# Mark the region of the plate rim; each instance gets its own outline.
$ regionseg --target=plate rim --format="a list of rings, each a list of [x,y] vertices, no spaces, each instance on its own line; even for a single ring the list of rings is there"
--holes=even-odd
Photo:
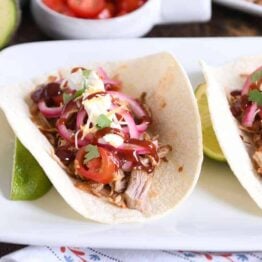
[[[170,243],[167,246],[167,242],[162,240],[160,244],[158,239],[157,243],[157,247],[153,242],[148,244],[145,239],[141,242],[143,243],[142,248],[135,245],[126,244],[126,239],[122,241],[116,245],[114,242],[120,242],[118,241],[112,241],[112,236],[109,242],[111,244],[105,244],[106,241],[103,240],[103,244],[101,244],[101,239],[98,234],[98,237],[92,237],[92,240],[86,239],[84,246],[86,246],[87,245],[91,247],[102,248],[109,248],[132,249],[174,249],[174,244]],[[262,236],[258,236],[252,241],[248,237],[245,243],[243,240],[241,243],[231,244],[230,249],[224,242],[221,247],[220,244],[215,248],[210,249],[206,250],[207,251],[217,251],[235,252],[239,251],[243,252],[243,250],[250,251],[257,251],[262,250],[262,247],[257,243],[262,242]],[[23,240],[25,237],[25,235],[16,236],[10,235],[0,234],[0,241],[3,242],[38,245],[47,245],[47,238],[45,237],[41,240],[40,238],[28,241],[28,235],[27,240]],[[64,41],[49,41],[30,43],[25,43],[9,47],[3,50],[0,55],[0,64],[2,55],[8,55],[8,52],[16,52],[16,48],[22,48],[22,46],[37,45],[41,45],[51,43],[55,45],[56,43],[93,41],[94,42],[98,41],[100,42],[105,40],[68,40]],[[208,237],[203,237],[201,239],[196,237],[196,244],[193,246],[187,243],[180,243],[177,240],[175,249],[182,249],[190,251],[205,251],[205,250],[206,243],[211,239]],[[218,38],[214,37],[202,38],[203,37],[193,38],[184,38],[176,38],[175,42],[180,40],[179,39],[190,41],[192,40],[208,40],[213,39],[217,40]],[[173,38],[149,38],[147,39],[132,39],[132,41],[146,41],[150,42],[153,40],[161,41],[170,40]],[[58,244],[83,246],[81,243],[83,240],[75,244],[67,242],[60,241]],[[231,41],[232,39],[237,40],[233,37],[229,38],[220,37],[219,39],[222,41]],[[258,39],[262,40],[262,37],[240,37],[243,39]],[[121,38],[120,42],[125,42],[131,39],[127,39],[123,40]],[[248,243],[248,247],[252,246],[252,248],[245,249],[245,247]],[[105,41],[117,41],[115,40],[107,40]],[[57,240],[53,244],[57,243]],[[163,242],[163,246],[160,245]],[[31,233],[26,233],[29,235]],[[230,243],[232,240],[230,238]],[[224,238],[221,239],[224,241]]]

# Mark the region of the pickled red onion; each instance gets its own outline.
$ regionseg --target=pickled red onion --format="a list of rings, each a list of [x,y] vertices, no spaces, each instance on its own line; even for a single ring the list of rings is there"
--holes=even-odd
[[[258,107],[256,103],[254,103],[251,105],[245,110],[242,121],[242,124],[247,127],[252,127],[253,123],[258,112],[259,112]]]
[[[251,79],[252,75],[258,71],[262,70],[262,66],[258,68],[257,68],[254,72],[249,75],[244,84],[242,88],[241,95],[247,95],[249,91],[249,88],[252,82]]]
[[[49,107],[47,106],[45,101],[43,100],[42,100],[38,103],[38,107],[40,111],[45,117],[50,118],[55,118],[60,117],[60,116],[62,112],[63,108],[62,106],[58,107]]]
[[[97,70],[97,72],[100,77],[103,81],[103,82],[106,86],[108,84],[112,85],[117,86],[120,84],[118,81],[111,79],[110,78],[104,70],[103,68],[99,67]]]
[[[136,100],[130,97],[129,96],[119,92],[115,91],[108,91],[107,93],[114,97],[115,97],[121,100],[127,101],[129,105],[130,105],[132,110],[136,116],[136,117],[141,118],[145,116],[146,116],[146,112],[144,110]]]

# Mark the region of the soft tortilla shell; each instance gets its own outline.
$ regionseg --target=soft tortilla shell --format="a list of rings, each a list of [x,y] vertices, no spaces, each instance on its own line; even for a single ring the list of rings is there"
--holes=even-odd
[[[173,152],[168,157],[168,163],[163,163],[155,173],[149,199],[152,208],[144,214],[136,210],[118,208],[90,194],[77,189],[70,178],[55,160],[52,147],[33,122],[31,121],[27,102],[29,93],[35,88],[36,84],[45,81],[47,76],[42,77],[35,81],[12,87],[5,87],[1,89],[2,93],[0,105],[16,135],[24,145],[36,158],[59,193],[72,208],[85,217],[99,222],[110,223],[130,222],[143,221],[151,217],[158,217],[173,209],[191,192],[196,183],[199,176],[202,160],[202,144],[200,120],[192,88],[186,74],[172,55],[163,53],[125,62],[85,65],[90,68],[101,66],[112,76],[116,76],[123,82],[124,92],[138,98],[142,92],[147,92],[147,102],[153,112],[153,123],[152,132],[160,135],[160,139],[166,144],[170,144],[173,148]],[[58,72],[65,76],[71,69],[63,69]],[[181,166],[183,170],[178,171]]]
[[[211,67],[204,63],[202,63],[203,70],[207,84],[207,96],[210,113],[214,129],[220,145],[225,156],[232,170],[242,185],[250,195],[260,208],[262,208],[262,178],[257,174],[252,161],[251,151],[247,147],[239,135],[243,135],[238,127],[238,122],[233,116],[230,110],[228,99],[230,92],[237,89],[241,90],[241,89],[246,78],[242,75],[247,75],[253,72],[257,68],[262,65],[262,57],[250,57],[242,58],[230,64],[219,67]]]

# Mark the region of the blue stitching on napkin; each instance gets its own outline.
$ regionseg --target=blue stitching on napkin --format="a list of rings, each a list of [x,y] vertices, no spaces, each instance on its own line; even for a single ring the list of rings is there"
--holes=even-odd
[[[93,252],[94,252],[109,259],[113,261],[120,262],[124,262],[122,261],[117,259],[109,256],[105,254],[101,253],[101,252],[91,248],[87,248],[90,250]]]
[[[161,250],[163,253],[166,253],[170,255],[184,259],[186,261],[193,262],[195,262],[187,257],[179,255],[176,253],[171,252],[173,251]]]
[[[47,246],[46,247],[58,260],[63,262],[64,261],[60,259],[62,258],[58,257],[58,256],[52,249],[51,247]]]

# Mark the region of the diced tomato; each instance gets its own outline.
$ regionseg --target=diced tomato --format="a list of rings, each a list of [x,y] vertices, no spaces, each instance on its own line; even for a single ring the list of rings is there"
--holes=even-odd
[[[43,4],[44,3],[50,8],[55,11],[60,13],[63,14],[70,16],[75,16],[75,14],[71,11],[67,5],[67,4],[66,0],[43,0]]]
[[[70,9],[78,16],[82,18],[95,18],[105,7],[105,0],[67,0],[67,3]]]
[[[42,0],[48,7],[57,12],[70,16],[83,18],[100,19],[105,19],[123,15],[127,14],[137,9],[144,4],[148,0]]]
[[[101,147],[98,147],[99,152],[101,157],[90,160],[87,164],[84,164],[84,161],[86,152],[85,147],[82,147],[77,153],[75,163],[75,169],[76,173],[80,175],[81,177],[105,184],[112,182],[116,170],[116,166],[112,159],[113,159],[113,157],[110,151]]]
[[[118,3],[118,11],[119,9],[118,15],[122,15],[133,11],[137,9],[145,3],[145,0],[119,0]]]
[[[65,4],[65,0],[43,0],[44,3],[50,8],[56,11],[61,10],[66,3]]]
[[[104,9],[98,14],[97,18],[100,19],[106,19],[111,18],[115,16],[117,11],[116,8],[116,6],[111,2],[107,2]]]

